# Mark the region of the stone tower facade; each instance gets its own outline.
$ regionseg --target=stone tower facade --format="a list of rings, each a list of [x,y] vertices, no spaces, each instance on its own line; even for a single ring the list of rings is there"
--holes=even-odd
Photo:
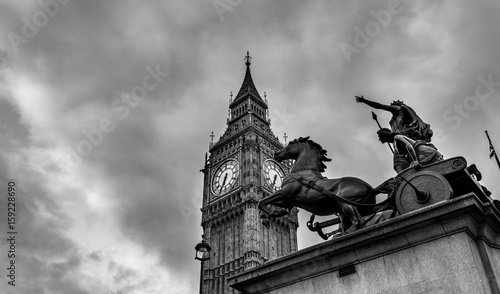
[[[264,263],[268,260],[293,252],[297,250],[297,209],[292,209],[290,214],[286,217],[271,221],[269,229],[262,225],[259,215],[258,200],[271,194],[280,187],[282,178],[288,173],[291,166],[291,162],[279,163],[273,160],[273,154],[284,147],[271,130],[267,99],[262,99],[253,82],[250,69],[251,59],[248,53],[245,59],[246,71],[244,79],[238,94],[230,99],[226,129],[217,142],[211,142],[203,171],[204,175],[202,218],[202,225],[207,242],[211,245],[210,259],[205,264],[203,275],[203,293],[239,293],[227,285],[226,279],[230,276]]]

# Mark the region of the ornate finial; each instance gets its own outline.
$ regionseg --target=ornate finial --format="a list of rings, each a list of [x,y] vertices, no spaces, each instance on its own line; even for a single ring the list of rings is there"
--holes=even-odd
[[[232,102],[233,98],[233,93],[231,90],[230,97],[230,102]]]
[[[268,93],[264,92],[264,97],[265,99],[264,100],[266,104],[268,103],[267,98],[267,94]]]
[[[286,134],[287,133],[284,133],[284,136],[283,136],[285,140],[285,144],[286,146],[286,142],[288,137]]]
[[[250,51],[247,51],[247,55],[245,57],[245,64],[248,66],[250,66],[252,57],[250,57],[249,52]]]
[[[212,131],[210,135],[211,139],[211,144],[213,144],[214,133]]]

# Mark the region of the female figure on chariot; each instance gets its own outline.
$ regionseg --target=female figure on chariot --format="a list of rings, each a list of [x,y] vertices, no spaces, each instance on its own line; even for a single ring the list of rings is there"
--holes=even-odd
[[[416,113],[412,108],[400,101],[393,101],[390,105],[386,105],[366,99],[362,96],[355,96],[357,103],[363,103],[373,108],[387,111],[392,113],[392,117],[389,123],[391,127],[392,133],[404,136],[412,140],[426,142],[426,146],[431,147],[436,150],[438,149],[430,143],[433,132],[430,127],[430,125],[424,122]],[[398,173],[410,166],[411,162],[406,155],[395,152],[393,160],[395,171]]]

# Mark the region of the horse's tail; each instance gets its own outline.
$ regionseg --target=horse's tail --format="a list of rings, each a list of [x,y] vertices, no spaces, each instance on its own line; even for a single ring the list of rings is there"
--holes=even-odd
[[[387,180],[382,183],[371,191],[371,196],[375,196],[379,194],[386,194],[390,196],[388,197],[394,196],[398,187],[402,180],[398,177],[394,177]]]
[[[373,212],[379,211],[387,209],[395,209],[394,203],[394,199],[396,195],[397,190],[402,180],[400,177],[395,177],[387,180],[382,183],[378,186],[373,189],[370,193],[370,197],[375,197],[379,194],[387,194],[388,198],[382,202],[377,204]]]

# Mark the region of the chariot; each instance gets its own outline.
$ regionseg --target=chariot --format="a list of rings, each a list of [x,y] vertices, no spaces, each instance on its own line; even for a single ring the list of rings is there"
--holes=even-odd
[[[371,215],[365,217],[366,221],[365,226],[369,225],[374,223],[373,218],[379,213],[378,221],[386,219],[393,216],[405,214],[436,203],[444,201],[472,192],[484,202],[489,202],[488,191],[477,182],[481,180],[482,176],[475,164],[468,166],[465,158],[461,157],[453,157],[436,163],[416,168],[412,167],[406,169],[399,173],[395,178],[399,184],[394,197],[393,210],[380,211]],[[345,229],[342,223],[342,218],[338,215],[330,220],[322,222],[314,222],[315,215],[312,215],[307,225],[310,230],[316,232],[325,240],[332,235],[345,233]],[[327,234],[323,233],[323,228],[327,227],[339,224],[339,229]]]

